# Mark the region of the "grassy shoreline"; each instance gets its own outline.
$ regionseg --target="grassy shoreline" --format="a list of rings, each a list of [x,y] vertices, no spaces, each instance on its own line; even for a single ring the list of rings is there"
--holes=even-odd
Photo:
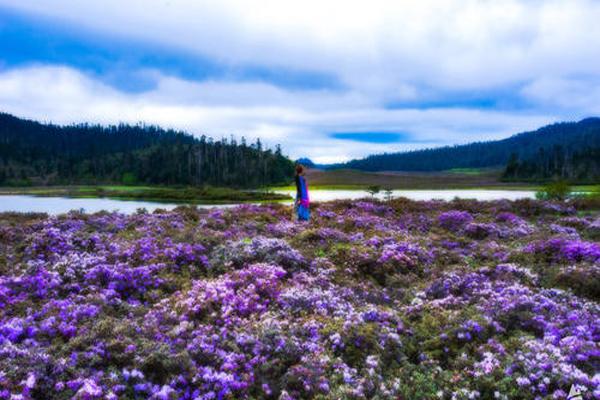
[[[269,191],[257,191],[207,187],[208,188],[178,187],[98,185],[99,186],[78,185],[74,186],[21,187],[0,187],[0,195],[27,195],[39,197],[97,198],[106,198],[122,200],[138,200],[169,203],[218,204],[249,202],[282,201],[291,200],[289,196]]]
[[[0,187],[0,195],[28,195],[40,197],[101,198],[186,204],[225,204],[251,202],[261,203],[266,202],[284,202],[292,199],[289,195],[280,192],[295,192],[295,185],[265,187],[257,190],[243,190],[209,187],[203,188],[176,186],[138,186],[116,185],[66,185],[58,186]],[[542,184],[528,183],[509,183],[500,181],[500,171],[487,169],[453,170],[433,173],[421,172],[368,172],[353,170],[329,170],[308,169],[306,175],[311,191],[328,190],[349,190],[366,191],[369,186],[375,185],[383,189],[414,191],[415,190],[500,190],[515,191],[522,190],[537,191],[542,188]],[[571,187],[573,192],[599,193],[600,189],[599,185],[576,185]]]

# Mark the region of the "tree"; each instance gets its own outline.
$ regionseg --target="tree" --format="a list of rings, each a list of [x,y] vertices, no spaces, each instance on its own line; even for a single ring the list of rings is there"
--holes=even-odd
[[[373,197],[380,192],[381,188],[379,185],[372,185],[367,187],[366,191]]]
[[[512,177],[516,176],[519,166],[518,156],[517,153],[513,152],[510,157],[504,172],[503,176],[506,177]]]
[[[203,136],[197,138],[182,132],[162,129],[154,126],[139,124],[134,126],[123,124],[107,127],[86,124],[67,126],[46,125],[0,113],[0,172],[7,182],[30,181],[40,184],[110,183],[218,186],[248,188],[276,184],[287,184],[292,180],[294,163],[282,154],[280,146],[274,151],[267,148],[258,140],[249,147],[243,137],[240,145],[234,138],[217,140]]]
[[[135,174],[131,172],[127,172],[123,174],[122,179],[122,183],[125,185],[134,185],[138,182],[137,181]]]
[[[389,202],[390,201],[391,201],[393,197],[393,193],[392,189],[388,187],[389,188],[385,188],[384,191],[385,200]]]

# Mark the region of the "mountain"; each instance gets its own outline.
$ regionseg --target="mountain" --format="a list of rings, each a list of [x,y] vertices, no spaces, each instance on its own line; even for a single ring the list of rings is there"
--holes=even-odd
[[[595,182],[600,179],[600,118],[588,118],[577,122],[562,122],[543,127],[535,131],[520,133],[503,140],[491,141],[397,153],[388,153],[369,156],[365,158],[329,166],[329,168],[349,168],[368,171],[439,171],[460,168],[508,167],[504,177],[508,179],[524,180],[541,180],[558,177],[580,181]]]
[[[306,157],[302,157],[304,158],[300,158],[295,161],[298,164],[300,164],[308,168],[313,168],[315,167],[315,163],[310,159]]]
[[[308,168],[317,169],[326,169],[330,167],[330,165],[324,164],[318,164],[313,162],[310,158],[304,157],[296,160],[296,163],[300,164]]]
[[[275,150],[265,149],[259,140],[249,146],[243,137],[240,142],[224,139],[215,141],[204,136],[197,138],[184,132],[162,129],[155,126],[122,124],[110,126],[90,125],[86,124],[66,126],[59,126],[22,119],[0,112],[0,185],[39,184],[94,184],[105,183],[150,184],[243,187],[256,187],[269,184],[289,183],[293,175],[293,162],[282,155],[279,145]]]

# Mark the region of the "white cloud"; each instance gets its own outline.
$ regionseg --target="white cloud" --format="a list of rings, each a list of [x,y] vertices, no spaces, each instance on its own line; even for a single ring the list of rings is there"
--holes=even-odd
[[[0,0],[0,5],[56,19],[62,23],[169,47],[237,66],[249,65],[319,72],[339,77],[345,90],[289,90],[262,82],[216,81],[190,82],[150,70],[159,83],[155,89],[139,94],[123,93],[67,67],[43,66],[5,71],[0,75],[0,107],[15,114],[66,123],[90,120],[95,122],[144,121],[214,135],[260,136],[272,144],[280,142],[292,157],[309,155],[319,161],[335,161],[377,152],[497,138],[565,118],[579,118],[599,111],[600,53],[595,43],[600,42],[600,2],[585,0],[519,1],[515,0],[395,1],[372,0],[367,2],[336,0],[275,1],[121,0],[88,1],[66,0]],[[456,108],[384,108],[387,103],[411,104],[440,101],[451,105],[453,99],[497,92],[528,102],[528,111]],[[328,131],[404,131],[417,137],[418,143],[399,145],[368,144],[328,139]],[[593,91],[585,90],[592,81]]]
[[[123,122],[135,123],[140,121],[186,130],[196,135],[206,134],[215,138],[244,135],[249,141],[259,137],[271,146],[281,143],[288,154],[294,158],[309,155],[319,162],[333,162],[377,152],[411,149],[419,147],[504,137],[516,131],[533,128],[553,120],[547,116],[515,115],[500,112],[463,109],[404,109],[386,110],[345,94],[326,93],[320,96],[313,93],[299,94],[294,91],[289,92],[264,84],[234,85],[216,82],[196,83],[158,76],[158,87],[153,91],[139,94],[123,93],[96,81],[71,68],[50,66],[36,66],[0,73],[0,103],[5,111],[24,117],[64,124],[87,121],[105,124]],[[369,144],[329,139],[328,132],[376,130],[408,132],[423,143],[395,144]],[[236,101],[231,103],[226,99],[235,94]]]
[[[547,108],[559,108],[571,113],[576,118],[587,115],[600,114],[600,79],[540,77],[523,88],[521,93],[529,100]]]
[[[484,1],[466,0],[441,2],[432,0],[410,1],[394,1],[374,0],[367,2],[337,0],[277,1],[260,1],[132,0],[125,2],[118,0],[91,1],[61,0],[42,2],[35,0],[0,0],[0,4],[61,19],[98,30],[149,40],[234,63],[248,63],[271,66],[282,66],[333,72],[351,86],[392,96],[398,91],[397,84],[428,83],[436,87],[456,89],[479,89],[532,79],[542,71],[551,71],[554,75],[578,72],[599,73],[593,61],[598,61],[598,53],[592,39],[600,39],[600,3],[590,0],[540,1]]]

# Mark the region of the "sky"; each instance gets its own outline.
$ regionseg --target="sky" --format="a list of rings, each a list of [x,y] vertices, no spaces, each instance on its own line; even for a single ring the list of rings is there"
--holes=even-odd
[[[600,116],[600,1],[587,0],[393,1],[309,0],[297,1],[109,0],[0,0],[0,111],[27,118],[62,124],[88,122],[105,124],[141,122],[184,130],[197,136],[259,138],[268,145],[281,144],[285,153],[293,158],[308,157],[319,163],[338,162],[373,154],[497,139],[555,122]]]

